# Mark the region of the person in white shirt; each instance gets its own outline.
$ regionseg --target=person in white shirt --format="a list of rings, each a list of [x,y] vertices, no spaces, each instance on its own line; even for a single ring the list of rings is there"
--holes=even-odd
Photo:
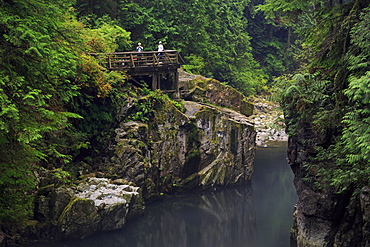
[[[145,48],[142,47],[140,41],[137,45],[136,49],[138,53],[139,51],[139,53],[143,52],[143,49]],[[142,54],[138,54],[137,57],[138,63],[136,64],[141,65],[141,62],[139,62],[141,59]]]
[[[163,45],[161,41],[159,41],[158,48],[158,50],[159,52],[164,50],[164,49]]]
[[[161,41],[159,41],[158,46],[158,52],[164,51],[164,49],[163,45]],[[158,53],[158,59],[161,59],[162,54],[160,53]]]
[[[136,48],[137,52],[142,52],[143,50],[143,46],[142,48],[141,43],[138,43],[137,47]]]

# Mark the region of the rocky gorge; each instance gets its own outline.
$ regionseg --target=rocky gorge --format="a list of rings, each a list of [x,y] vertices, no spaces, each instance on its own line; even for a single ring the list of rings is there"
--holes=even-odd
[[[29,222],[15,240],[4,238],[3,243],[12,243],[24,241],[56,240],[63,239],[84,238],[99,231],[107,231],[121,228],[130,218],[140,214],[145,210],[145,202],[158,199],[167,195],[182,193],[197,190],[203,190],[217,186],[236,185],[250,182],[253,172],[253,162],[257,144],[264,145],[265,141],[275,138],[282,141],[285,137],[283,133],[275,124],[281,124],[281,113],[269,114],[272,104],[262,103],[257,106],[236,90],[215,80],[183,73],[180,82],[183,92],[182,111],[167,99],[154,101],[155,110],[151,119],[147,122],[135,121],[123,121],[118,124],[109,150],[99,160],[99,165],[93,172],[89,169],[81,170],[81,177],[71,185],[65,184],[56,177],[45,171],[38,171],[38,189],[35,195],[34,219]],[[125,115],[134,109],[135,105],[131,98],[126,98],[118,114]]]

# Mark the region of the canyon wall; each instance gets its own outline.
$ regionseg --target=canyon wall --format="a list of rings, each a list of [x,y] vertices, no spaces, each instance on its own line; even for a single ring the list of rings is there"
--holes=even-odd
[[[290,164],[295,175],[294,182],[298,196],[298,200],[294,214],[294,224],[292,230],[292,238],[296,239],[299,247],[365,247],[370,246],[369,235],[370,196],[368,187],[364,187],[359,191],[354,188],[349,188],[344,192],[340,193],[335,187],[331,186],[323,177],[317,176],[317,171],[320,167],[311,159],[316,156],[315,146],[326,146],[330,137],[314,132],[309,123],[300,124],[300,128],[294,136],[289,137],[287,162]],[[323,165],[332,166],[328,163]]]
[[[21,238],[31,241],[59,239],[84,238],[97,232],[118,229],[122,227],[128,219],[142,213],[145,209],[145,201],[154,200],[168,195],[221,186],[249,183],[253,172],[253,163],[256,145],[256,131],[249,117],[253,112],[253,105],[247,102],[246,98],[234,89],[217,81],[199,78],[194,81],[182,81],[182,86],[190,93],[186,95],[186,99],[178,103],[182,105],[181,109],[165,96],[161,100],[153,99],[154,105],[150,118],[145,121],[123,121],[118,123],[108,151],[103,152],[96,167],[80,168],[81,177],[68,186],[45,171],[38,172],[39,187],[35,195],[35,217],[23,230]],[[140,102],[128,97],[122,101],[122,106],[118,113],[120,119],[131,113]]]

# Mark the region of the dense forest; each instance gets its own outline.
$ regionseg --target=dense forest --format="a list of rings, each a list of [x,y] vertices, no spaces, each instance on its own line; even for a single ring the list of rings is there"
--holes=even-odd
[[[364,0],[354,1],[294,1],[294,4],[289,1],[266,1],[265,5],[260,7],[269,17],[285,23],[301,35],[302,54],[306,62],[299,72],[293,75],[285,75],[279,79],[283,89],[280,93],[280,102],[285,111],[288,127],[288,135],[293,136],[297,135],[299,130],[310,128],[312,135],[305,140],[307,146],[311,147],[311,158],[309,170],[312,177],[306,179],[317,178],[337,187],[339,191],[358,189],[369,184],[370,130],[368,126],[370,117],[369,113],[369,85],[369,44],[368,39],[370,34],[369,23],[370,14],[369,1]]]
[[[368,0],[188,0],[76,0],[0,0],[0,105],[0,219],[1,231],[10,232],[32,216],[32,197],[37,181],[37,172],[46,171],[66,182],[74,179],[81,164],[93,166],[92,157],[105,148],[115,122],[117,103],[122,96],[144,93],[140,91],[133,92],[125,82],[125,74],[104,70],[88,53],[96,52],[133,51],[139,41],[146,51],[156,50],[158,41],[162,41],[166,49],[178,50],[187,63],[183,67],[186,71],[217,79],[230,85],[247,95],[275,92],[284,108],[289,127],[288,132],[293,137],[301,125],[310,124],[313,132],[325,137],[325,143],[314,138],[306,140],[312,144],[316,164],[326,163],[331,165],[314,167],[315,176],[324,176],[333,185],[345,189],[351,186],[359,187],[369,183],[369,119],[370,87],[369,60],[370,12]]]
[[[156,50],[158,41],[162,41],[166,49],[177,49],[186,61],[185,69],[190,72],[216,78],[237,88],[246,94],[253,94],[267,89],[272,77],[293,69],[295,65],[287,57],[289,48],[287,32],[263,19],[263,14],[255,12],[253,1],[209,0],[183,2],[178,0],[122,1],[107,0],[101,1],[83,1],[59,0],[55,1],[31,0],[2,0],[0,4],[1,8],[0,41],[1,122],[0,143],[1,147],[0,196],[0,224],[7,233],[32,216],[32,197],[37,181],[37,172],[46,171],[66,182],[75,179],[79,165],[93,166],[93,156],[102,151],[107,144],[116,120],[117,103],[121,97],[143,93],[132,90],[124,83],[126,76],[119,72],[105,71],[88,53],[97,52],[134,51],[137,42],[142,42],[145,51]],[[144,118],[144,113],[126,117],[127,119]],[[249,35],[249,31],[255,35],[254,41]],[[141,109],[148,115],[149,109]]]
[[[291,60],[292,53],[286,52],[290,50],[288,32],[284,29],[268,23],[263,17],[263,13],[257,13],[254,8],[258,1],[238,0],[178,1],[180,0],[164,1],[160,0],[148,1],[77,1],[76,6],[79,18],[92,28],[100,27],[102,21],[109,21],[114,25],[118,25],[131,33],[131,39],[134,45],[140,41],[146,50],[156,50],[158,41],[162,41],[167,49],[174,49],[179,51],[187,62],[186,69],[191,72],[215,78],[221,81],[226,82],[247,94],[254,93],[259,90],[274,76],[279,75],[284,72],[292,71],[296,66]],[[117,50],[121,51],[132,50],[135,47],[120,46]]]
[[[280,84],[280,104],[284,110],[289,138],[288,160],[295,175],[294,183],[297,191],[298,198],[295,222],[297,226],[295,236],[299,246],[367,246],[369,242],[368,219],[368,204],[363,202],[368,194],[369,178],[370,131],[369,127],[369,88],[370,84],[369,77],[369,0],[335,1],[266,1],[265,5],[258,7],[269,17],[293,29],[300,37],[302,51],[299,57],[302,61],[302,67],[292,75],[285,75],[276,80],[276,85]]]

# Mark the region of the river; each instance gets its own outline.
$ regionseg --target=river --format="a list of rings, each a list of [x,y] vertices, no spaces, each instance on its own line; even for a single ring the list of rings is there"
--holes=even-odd
[[[152,203],[147,206],[146,211],[142,216],[128,222],[123,229],[93,236],[83,240],[68,241],[53,243],[52,247],[287,247],[291,246],[289,234],[292,223],[292,217],[293,207],[296,202],[296,196],[293,184],[293,175],[289,166],[285,163],[286,147],[286,142],[273,142],[266,148],[258,148],[254,164],[255,170],[251,185],[215,189],[211,191],[181,196],[172,197],[159,202]]]

